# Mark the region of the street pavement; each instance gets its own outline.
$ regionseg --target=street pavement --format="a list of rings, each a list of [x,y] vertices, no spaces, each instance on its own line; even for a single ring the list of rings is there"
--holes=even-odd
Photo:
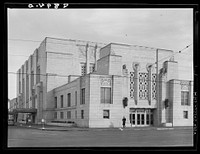
[[[122,131],[118,128],[101,128],[97,129],[89,128],[85,128],[67,127],[69,128],[50,126],[45,126],[43,130],[41,125],[33,125],[30,127],[27,125],[20,126],[8,126],[8,147],[179,147],[184,146],[193,147],[193,131],[191,127],[164,128],[149,127],[145,128],[126,128]]]

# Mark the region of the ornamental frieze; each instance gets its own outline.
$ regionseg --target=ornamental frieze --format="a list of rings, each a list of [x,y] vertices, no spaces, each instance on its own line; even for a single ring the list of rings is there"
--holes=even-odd
[[[100,80],[101,86],[109,86],[110,88],[111,84],[111,78],[101,78]]]

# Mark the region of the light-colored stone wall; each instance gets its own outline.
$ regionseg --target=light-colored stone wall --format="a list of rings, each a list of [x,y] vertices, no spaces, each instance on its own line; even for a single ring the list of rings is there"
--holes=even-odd
[[[180,85],[181,80],[171,80],[170,82],[173,93],[171,93],[172,95],[170,100],[172,100],[173,110],[173,126],[193,126],[193,97],[192,99],[193,93],[193,92],[192,88],[189,94],[190,96],[190,105],[181,105],[181,83]],[[188,119],[185,119],[183,116],[183,111],[188,111]]]

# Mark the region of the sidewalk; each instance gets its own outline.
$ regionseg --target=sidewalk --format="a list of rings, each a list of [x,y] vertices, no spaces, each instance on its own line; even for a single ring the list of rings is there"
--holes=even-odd
[[[27,128],[43,130],[48,131],[98,131],[109,130],[113,131],[115,130],[119,131],[119,130],[123,131],[130,130],[168,130],[185,129],[193,129],[193,127],[189,126],[185,126],[169,127],[127,127],[123,129],[119,128],[94,128],[78,127],[70,127],[60,126],[44,125],[44,128],[42,124],[30,124],[32,125],[24,124],[18,124],[17,126],[21,127],[25,127]]]

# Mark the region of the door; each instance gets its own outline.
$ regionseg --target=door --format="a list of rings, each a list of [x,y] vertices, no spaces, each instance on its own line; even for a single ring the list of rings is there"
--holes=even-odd
[[[131,125],[135,125],[135,113],[131,113],[130,116],[130,121]]]

